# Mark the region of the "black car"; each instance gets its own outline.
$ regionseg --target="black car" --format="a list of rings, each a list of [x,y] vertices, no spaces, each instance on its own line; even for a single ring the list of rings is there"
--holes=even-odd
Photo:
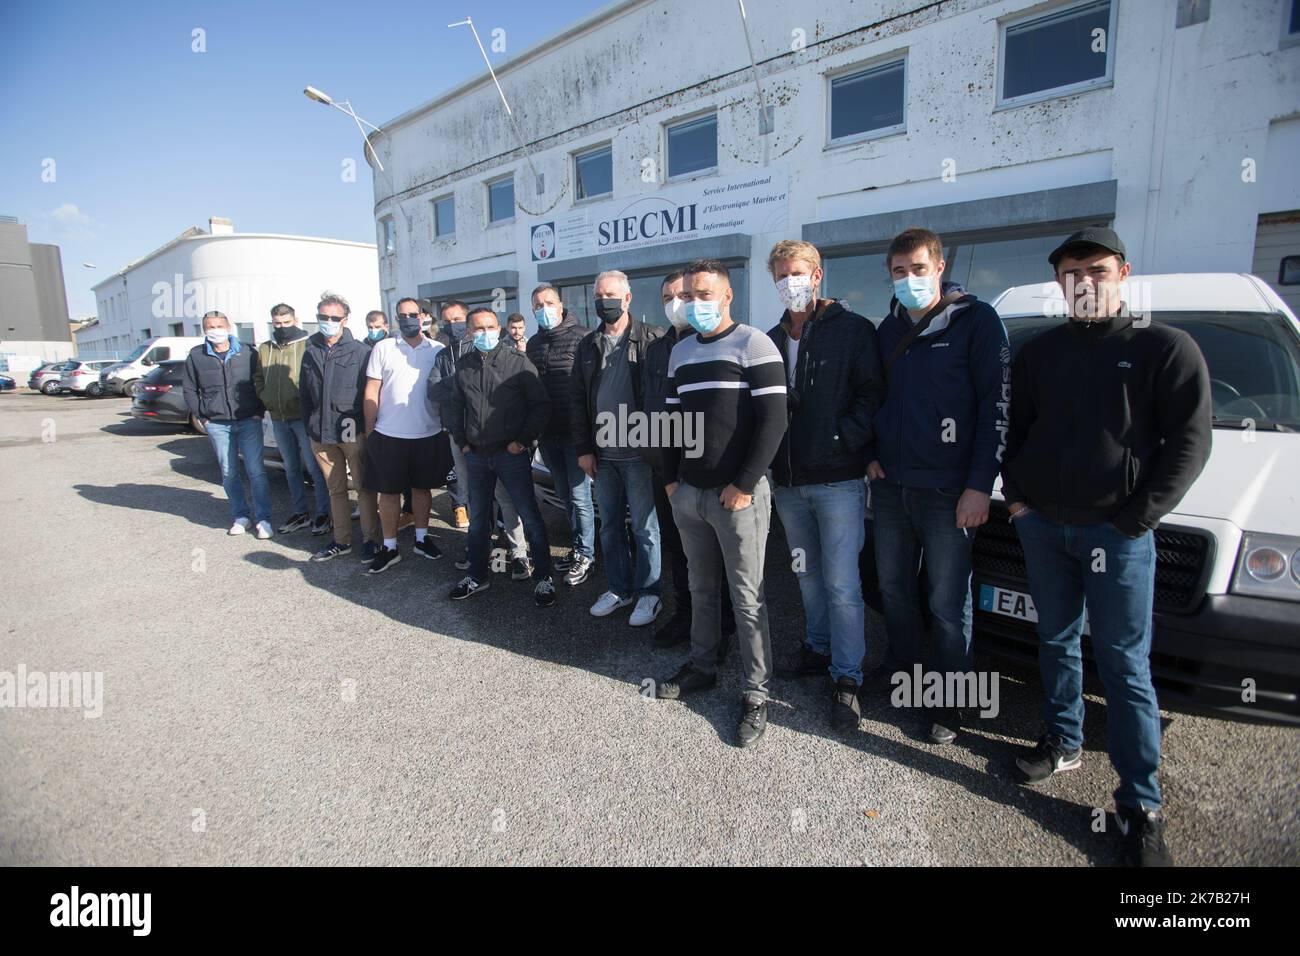
[[[131,408],[131,416],[139,419],[186,425],[197,429],[185,402],[182,388],[184,360],[161,362],[140,379]]]

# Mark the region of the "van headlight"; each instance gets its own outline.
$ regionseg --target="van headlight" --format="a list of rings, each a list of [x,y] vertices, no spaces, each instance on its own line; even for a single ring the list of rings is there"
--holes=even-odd
[[[1300,538],[1276,535],[1246,533],[1243,538],[1231,591],[1241,594],[1300,602]]]

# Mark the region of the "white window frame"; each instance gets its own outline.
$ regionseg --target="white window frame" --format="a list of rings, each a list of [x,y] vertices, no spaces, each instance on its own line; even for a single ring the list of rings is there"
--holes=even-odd
[[[1074,0],[1046,9],[1040,9],[1030,13],[1012,16],[998,22],[998,41],[996,79],[996,102],[995,111],[1014,108],[1113,86],[1114,78],[1117,13],[1120,0],[1109,0],[1109,17],[1106,41],[1107,48],[1105,73],[1100,77],[1009,98],[1003,96],[1006,59],[1006,36],[1008,28],[1034,21],[1058,16],[1065,12],[1094,4],[1098,0]]]
[[[573,204],[577,205],[604,200],[613,197],[613,146],[612,141],[607,141],[577,150],[571,153],[571,158],[574,188],[573,192],[574,198]],[[611,188],[608,192],[580,198],[577,195],[577,187],[579,182],[578,165],[579,159],[604,150],[608,150],[610,154],[611,174]]]
[[[380,229],[379,235],[380,255],[387,257],[395,254],[397,245],[396,226],[394,217],[390,215],[380,219],[379,224]],[[388,237],[390,228],[392,232],[392,249],[389,248]]]
[[[445,239],[454,238],[456,234],[455,224],[456,214],[455,193],[447,193],[430,200],[432,234],[434,239]],[[440,233],[438,229],[437,204],[449,199],[452,203],[453,229],[447,233]]]
[[[825,121],[824,149],[835,148],[907,132],[909,81],[908,52],[904,49],[851,66],[828,71],[824,76]],[[884,70],[899,63],[903,64],[903,123],[832,139],[833,100],[832,89],[834,81],[861,74]]]
[[[662,123],[662,155],[664,183],[685,182],[714,175],[718,172],[717,162],[719,125],[718,120],[718,111],[714,106],[691,114]],[[669,135],[671,130],[697,122],[711,116],[715,121],[715,164],[711,167],[670,176]]]
[[[488,228],[512,224],[516,219],[515,208],[518,202],[512,202],[511,213],[508,217],[496,220],[492,220],[491,195],[491,190],[494,185],[507,181],[512,182],[512,189],[517,188],[515,181],[514,170],[509,173],[484,181],[485,211]]]

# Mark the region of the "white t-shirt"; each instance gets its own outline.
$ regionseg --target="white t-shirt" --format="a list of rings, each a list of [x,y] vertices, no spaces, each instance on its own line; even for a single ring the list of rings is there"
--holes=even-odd
[[[788,376],[788,383],[792,388],[795,383],[796,368],[798,351],[799,351],[800,340],[787,335],[787,341],[786,346],[787,350],[788,364],[787,374]]]
[[[410,439],[429,437],[442,430],[438,409],[429,402],[427,396],[428,379],[438,354],[445,346],[421,336],[420,344],[413,348],[400,335],[379,341],[373,348],[367,367],[367,378],[381,380],[378,413],[374,429],[387,437]]]

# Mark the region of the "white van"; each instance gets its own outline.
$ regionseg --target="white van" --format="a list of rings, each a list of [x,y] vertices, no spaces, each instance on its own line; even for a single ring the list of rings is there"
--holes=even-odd
[[[138,380],[160,362],[184,359],[192,348],[205,342],[202,336],[192,337],[154,337],[141,344],[122,361],[103,370],[101,384],[105,394],[120,394],[133,398]]]
[[[1162,703],[1178,700],[1245,717],[1300,724],[1300,322],[1267,283],[1245,274],[1171,274],[1129,277],[1129,301],[1138,303],[1134,311],[1189,333],[1201,349],[1209,369],[1214,420],[1212,452],[1205,469],[1178,506],[1155,531],[1157,554],[1152,671]],[[1033,653],[1036,643],[1023,555],[997,486],[988,524],[980,529],[974,544],[974,595],[976,640],[1006,650]],[[1013,354],[1029,339],[1066,319],[1059,287],[1052,283],[1010,288],[992,302],[1006,324]]]

